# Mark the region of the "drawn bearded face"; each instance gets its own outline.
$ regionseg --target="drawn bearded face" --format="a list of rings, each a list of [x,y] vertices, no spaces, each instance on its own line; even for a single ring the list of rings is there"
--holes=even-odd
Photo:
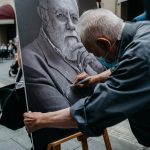
[[[76,31],[76,27],[78,22],[79,17],[79,13],[78,6],[76,0],[50,0],[46,1],[48,2],[47,6],[43,6],[46,7],[42,12],[44,16],[42,20],[43,22],[43,27],[47,35],[54,45],[61,50],[64,54],[67,53],[68,49],[70,49],[72,46],[73,45],[77,43],[79,39],[78,38]]]

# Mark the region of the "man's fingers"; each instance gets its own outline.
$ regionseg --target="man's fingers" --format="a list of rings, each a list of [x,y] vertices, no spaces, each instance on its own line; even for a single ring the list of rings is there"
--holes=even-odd
[[[88,74],[84,72],[78,75],[77,76],[75,79],[74,84],[76,84],[80,81],[87,77],[88,75]]]
[[[26,112],[28,113],[24,113],[23,117],[26,118],[32,118],[30,119],[34,118],[34,117],[33,113],[32,113]]]
[[[80,77],[77,77],[74,82],[74,84],[76,84],[84,78]]]
[[[29,120],[27,119],[25,120],[24,118],[24,123],[27,124],[32,124],[33,122],[33,120]]]
[[[32,117],[24,117],[24,120],[29,120],[31,121],[36,120]]]
[[[75,80],[75,84],[76,84],[81,81],[87,77],[87,75],[85,76],[77,76]]]
[[[76,85],[80,88],[83,88],[84,86],[84,84],[78,84]]]
[[[27,112],[23,114],[24,117],[28,117],[32,116],[32,114]]]
[[[24,123],[28,133],[31,133],[39,129],[38,126],[37,120],[38,120],[42,113],[38,112],[27,112],[23,114],[24,118]]]
[[[34,126],[30,125],[32,126],[26,125],[25,126],[28,133],[36,132],[34,131],[38,130],[38,128]]]
[[[35,131],[36,129],[34,125],[32,124],[34,123],[29,122],[25,122],[25,126],[28,133],[31,133]]]

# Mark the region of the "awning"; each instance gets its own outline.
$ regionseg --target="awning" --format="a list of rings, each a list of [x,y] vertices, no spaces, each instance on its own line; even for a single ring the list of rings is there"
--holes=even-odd
[[[1,20],[0,18],[0,25],[15,24],[15,20],[13,19],[3,19]]]
[[[0,9],[0,19],[15,19],[15,16],[13,8],[9,5],[3,5],[5,6],[1,6]]]
[[[9,5],[3,5],[5,6],[1,6],[0,9],[0,24],[14,24],[15,22],[15,14],[13,8]]]
[[[129,1],[127,0],[118,0],[117,3],[118,4],[123,3],[121,2]]]

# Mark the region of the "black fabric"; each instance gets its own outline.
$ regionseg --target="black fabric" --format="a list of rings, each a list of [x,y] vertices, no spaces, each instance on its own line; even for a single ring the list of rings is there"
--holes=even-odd
[[[16,85],[15,83],[1,88],[0,89],[0,100],[2,107],[2,115],[0,119],[0,124],[5,126],[13,130],[15,130],[23,127],[24,126],[23,117],[23,113],[27,111],[26,108],[25,96],[24,87],[22,87],[18,89],[16,89]]]
[[[137,139],[139,143],[147,147],[150,147],[150,135],[149,137],[150,131],[150,119],[146,118],[148,117],[146,116],[150,114],[150,105],[149,108],[148,108],[143,111],[141,111],[132,116],[133,117],[128,118],[131,128],[132,131]]]

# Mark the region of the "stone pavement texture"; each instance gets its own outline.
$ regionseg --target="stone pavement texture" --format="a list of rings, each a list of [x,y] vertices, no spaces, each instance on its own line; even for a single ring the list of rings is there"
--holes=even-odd
[[[109,135],[113,150],[142,150],[143,148],[143,146],[138,144],[133,135],[131,134],[129,126],[127,121],[125,121],[113,127],[108,129],[108,131]],[[15,131],[8,129],[3,126],[0,126],[0,150],[30,150],[31,146],[32,146],[29,138],[25,129],[25,128],[20,129]],[[106,148],[104,144],[103,137],[97,137],[93,138],[88,138],[88,142],[89,150],[106,150]],[[62,150],[82,150],[80,142],[79,142],[75,139],[73,139],[61,145]]]
[[[119,124],[108,129],[108,132],[112,146],[113,150],[142,150],[143,148],[143,146],[139,144],[138,143],[135,138],[131,132],[129,125],[127,120]],[[25,129],[25,128],[20,129],[15,131],[9,129],[5,127],[0,125],[0,150],[30,150],[32,145]],[[15,78],[11,77],[11,79],[8,75],[8,71],[12,62],[12,60],[5,60],[2,62],[0,62],[0,86],[9,84],[14,82],[15,80]],[[103,137],[97,137],[95,138],[88,138],[88,142],[89,150],[106,150],[103,139]],[[73,139],[61,145],[62,150],[82,150],[80,142],[79,142],[75,139]]]

